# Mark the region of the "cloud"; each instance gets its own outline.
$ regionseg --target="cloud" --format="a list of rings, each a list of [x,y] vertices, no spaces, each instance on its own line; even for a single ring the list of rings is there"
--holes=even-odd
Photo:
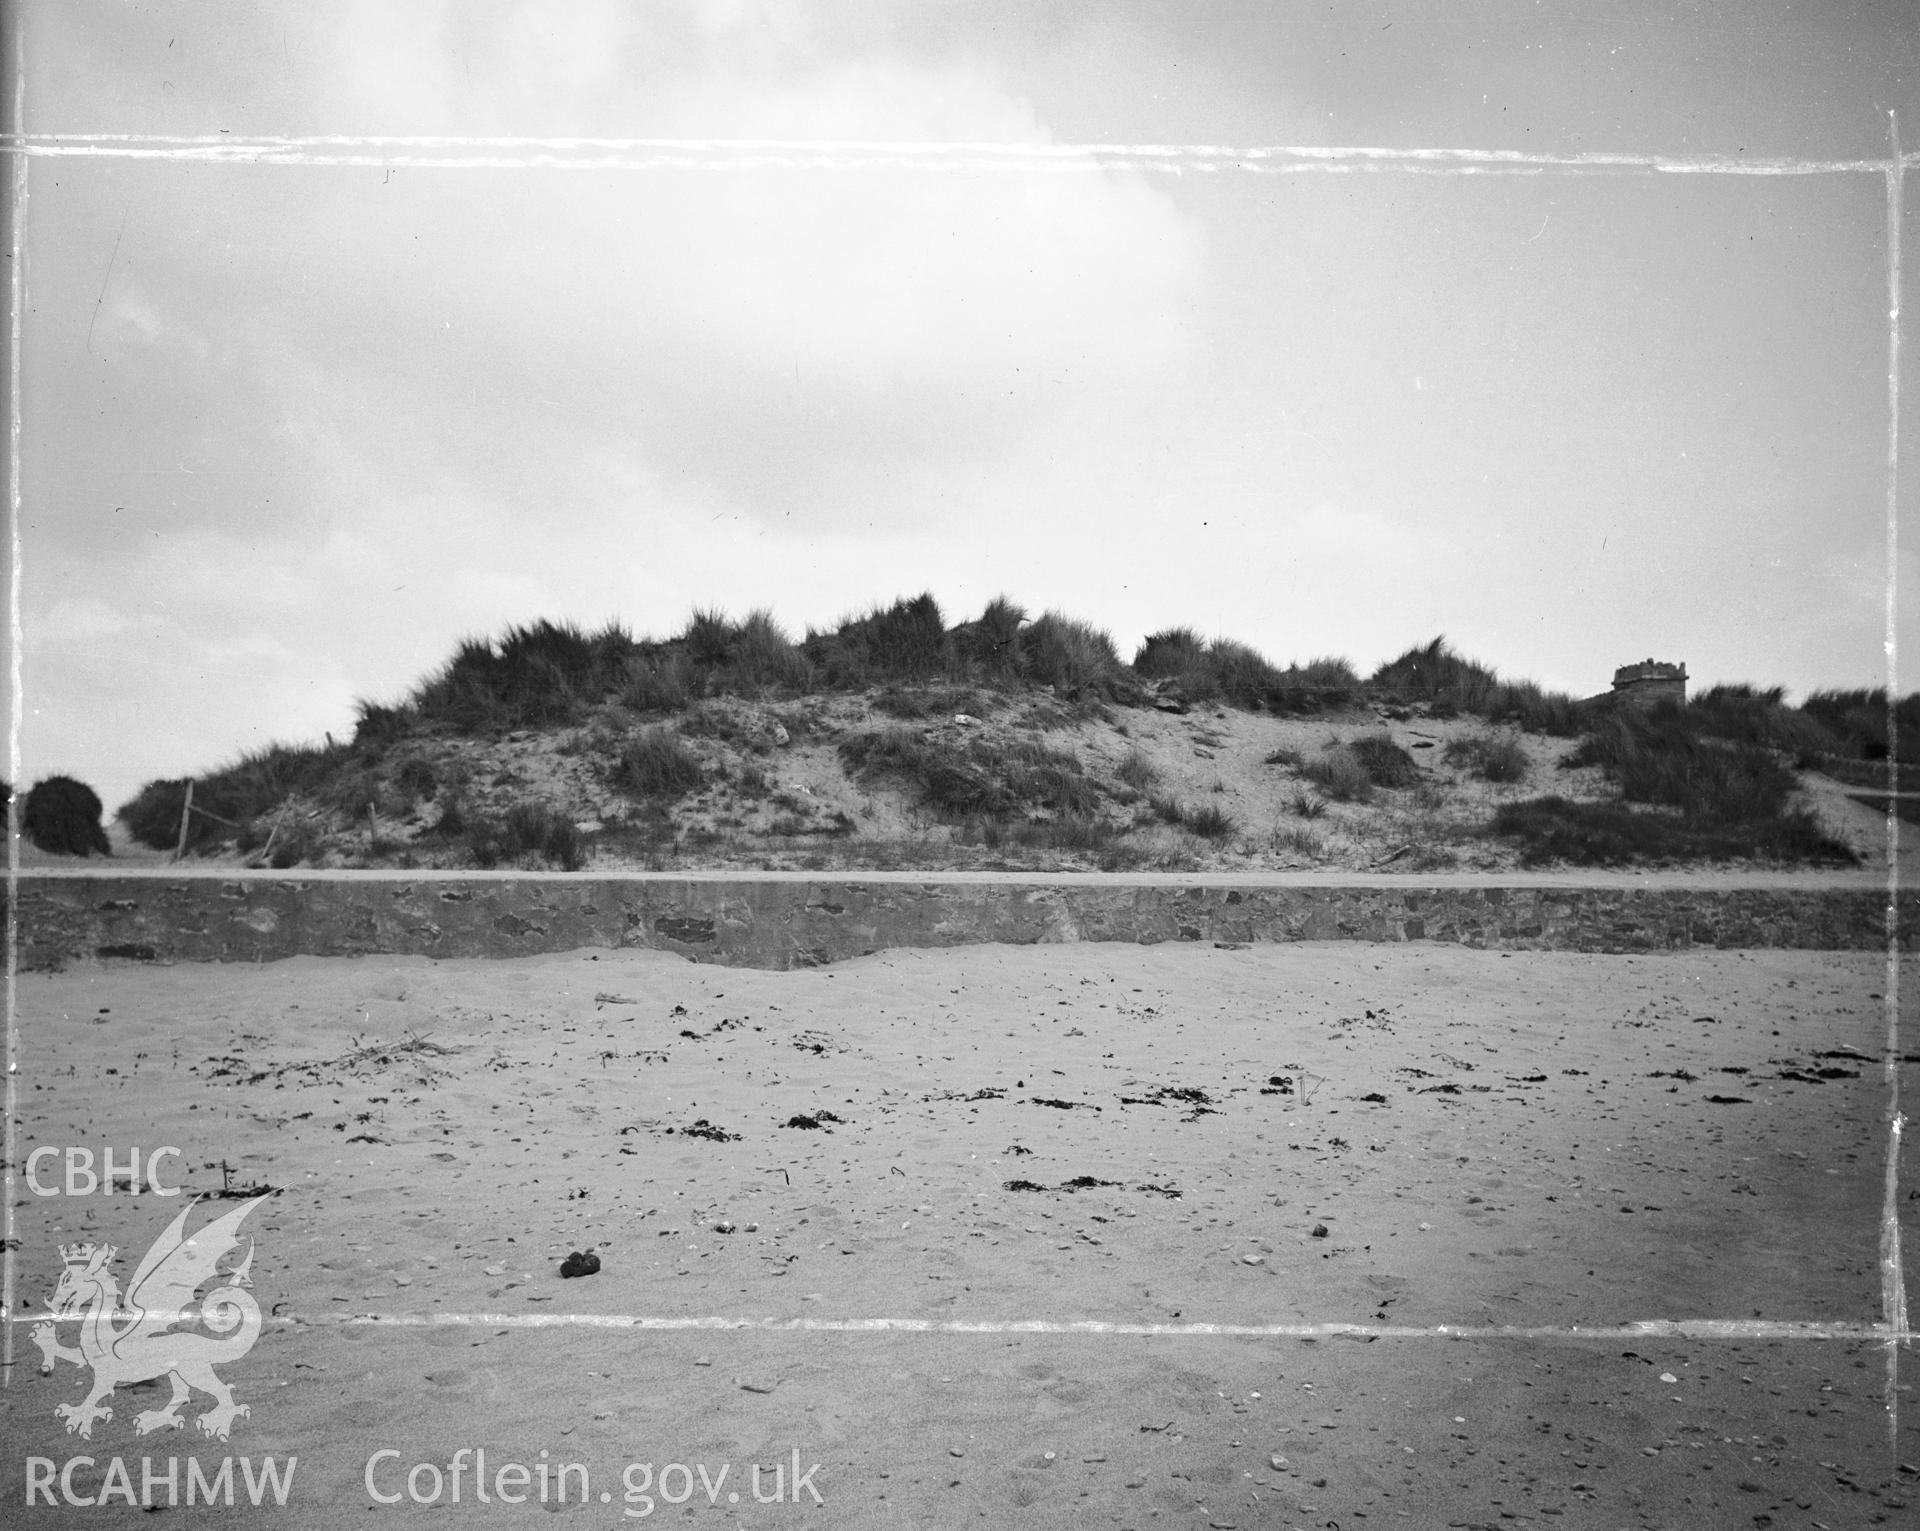
[[[693,604],[768,605],[795,628],[930,585],[955,615],[1001,592],[1110,625],[1124,649],[1144,628],[1184,621],[1290,658],[1341,649],[1364,663],[1441,630],[1501,667],[1577,685],[1670,631],[1699,669],[1711,639],[1758,674],[1850,676],[1879,640],[1874,592],[1856,581],[1877,550],[1883,341],[1879,185],[1583,179],[966,174],[918,170],[490,171],[34,162],[26,352],[26,622],[36,697],[30,757],[124,741],[110,771],[176,770],[269,734],[348,727],[353,697],[401,693],[466,634],[546,615],[671,631]],[[1279,126],[1320,122],[1324,82],[1379,58],[1357,51],[1331,75],[1286,24],[1244,18],[1204,40],[1097,8],[588,3],[141,6],[75,1],[27,9],[33,123],[78,131],[662,135],[1028,143],[1094,138],[1286,139]],[[1383,114],[1340,117],[1339,139],[1398,142],[1413,110],[1395,86]],[[1449,90],[1427,46],[1399,41],[1390,80],[1433,76],[1420,102]],[[1826,550],[1850,561],[1815,583],[1798,574]]]
[[[137,624],[130,615],[98,597],[56,599],[25,635],[28,651],[68,645],[88,645],[123,635],[135,629]]]

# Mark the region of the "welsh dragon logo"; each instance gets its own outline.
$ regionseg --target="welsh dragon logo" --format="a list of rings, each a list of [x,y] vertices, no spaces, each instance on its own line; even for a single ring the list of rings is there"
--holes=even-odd
[[[90,1439],[95,1421],[113,1418],[105,1400],[118,1385],[169,1376],[173,1394],[165,1407],[139,1412],[133,1421],[138,1435],[185,1425],[180,1410],[196,1389],[213,1397],[216,1405],[198,1416],[197,1425],[206,1435],[225,1440],[237,1418],[248,1414],[213,1368],[243,1357],[258,1339],[262,1324],[260,1308],[247,1290],[253,1249],[250,1236],[244,1258],[227,1270],[218,1270],[219,1262],[240,1246],[239,1225],[268,1195],[248,1200],[188,1237],[184,1231],[191,1206],[184,1207],[138,1263],[123,1301],[110,1266],[118,1250],[84,1243],[60,1248],[65,1267],[49,1304],[49,1318],[36,1324],[29,1336],[42,1352],[41,1374],[53,1373],[57,1359],[93,1368],[93,1387],[83,1402],[55,1407],[69,1431]],[[79,1320],[78,1348],[58,1344],[55,1323]],[[212,1335],[174,1327],[197,1320]],[[198,1290],[211,1280],[219,1283],[193,1306]]]

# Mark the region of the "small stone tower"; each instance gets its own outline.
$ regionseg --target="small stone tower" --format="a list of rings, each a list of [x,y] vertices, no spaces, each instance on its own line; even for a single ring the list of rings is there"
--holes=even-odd
[[[1644,709],[1669,700],[1677,706],[1685,706],[1687,676],[1684,663],[1674,664],[1649,659],[1616,669],[1612,685],[1612,694],[1620,702]]]

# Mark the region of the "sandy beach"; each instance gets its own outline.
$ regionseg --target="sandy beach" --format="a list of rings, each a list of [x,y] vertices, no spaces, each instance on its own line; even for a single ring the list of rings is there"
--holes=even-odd
[[[86,1440],[55,1416],[90,1380],[65,1360],[50,1377],[20,1325],[0,1425],[8,1460],[94,1458],[68,1479],[75,1498],[27,1510],[23,1525],[133,1517],[105,1476],[118,1455],[133,1485],[178,1457],[184,1522],[225,1523],[257,1512],[185,1504],[187,1464],[234,1458],[238,1504],[263,1458],[299,1460],[274,1525],[480,1514],[501,1525],[688,1517],[714,1524],[1191,1526],[1857,1524],[1902,1518],[1920,1448],[1911,1392],[1889,1437],[1877,1226],[1885,1193],[1884,958],[1863,954],[1698,951],[1646,958],[1310,943],[1246,948],[1095,945],[890,952],[820,970],[769,974],[612,949],[519,960],[299,959],[257,966],[91,967],[19,978],[22,1158],[38,1146],[178,1147],[159,1175],[184,1196],[67,1195],[62,1159],[14,1186],[20,1305],[30,1321],[54,1290],[63,1244],[112,1243],[120,1282],[192,1195],[191,1228],[273,1187],[245,1224],[263,1332],[221,1375],[249,1410],[219,1442],[192,1424],[136,1435],[133,1414],[165,1403],[164,1382],[123,1387]],[[1920,1222],[1910,1151],[1899,1205],[1907,1248]],[[488,1482],[527,1502],[474,1501],[477,1451]],[[573,1251],[599,1257],[594,1275],[560,1276]]]

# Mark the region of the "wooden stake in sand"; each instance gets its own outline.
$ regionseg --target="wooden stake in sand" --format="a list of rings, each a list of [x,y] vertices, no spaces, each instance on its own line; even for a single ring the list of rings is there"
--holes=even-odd
[[[183,857],[186,849],[190,823],[194,783],[192,779],[187,779],[181,814],[179,835],[173,860],[177,862]]]
[[[270,857],[273,845],[286,819],[291,804],[283,804],[281,811],[270,829],[269,836],[259,853],[261,865],[271,865]]]

